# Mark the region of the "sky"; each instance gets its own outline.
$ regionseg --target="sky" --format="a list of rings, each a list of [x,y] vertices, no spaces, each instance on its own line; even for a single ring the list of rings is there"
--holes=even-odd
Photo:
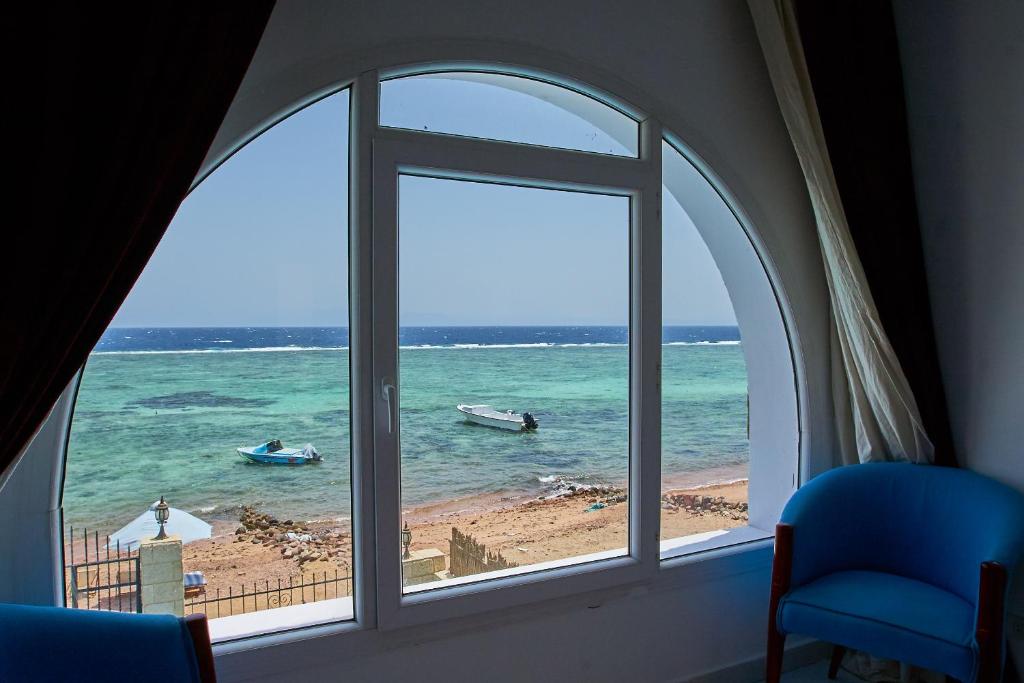
[[[246,145],[198,186],[183,203],[152,258],[111,325],[119,327],[347,326],[347,178],[348,93],[344,90],[299,111]],[[629,202],[623,197],[405,176],[399,179],[399,314],[401,325],[626,325],[628,318]],[[415,77],[384,84],[381,100],[382,124],[622,154],[629,150],[587,121],[543,99],[490,84]],[[685,212],[666,191],[663,209],[663,318],[666,325],[733,325],[736,320],[721,277],[707,249]]]

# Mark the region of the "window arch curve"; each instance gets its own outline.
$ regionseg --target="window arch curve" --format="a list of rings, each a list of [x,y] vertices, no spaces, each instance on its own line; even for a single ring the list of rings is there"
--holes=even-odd
[[[743,336],[742,361],[748,374],[752,409],[750,428],[751,523],[766,526],[793,485],[798,445],[797,398],[793,389],[792,358],[776,294],[763,264],[739,218],[739,214],[710,180],[708,172],[690,161],[685,148],[670,132],[664,141],[658,136],[661,178],[667,195],[671,195],[696,229],[721,275]],[[630,136],[598,116],[595,121],[587,121],[624,146]],[[572,96],[565,101],[547,99],[542,101],[586,121],[586,110],[572,104]],[[624,105],[611,110],[639,124],[640,119],[650,120],[636,109]],[[506,68],[497,71],[506,77],[525,80],[525,76],[538,77],[535,71]],[[421,73],[406,69],[404,77],[415,78],[421,75],[437,80],[437,65]],[[482,72],[471,72],[453,80],[474,84],[481,84]],[[711,541],[707,539],[689,539],[682,550],[694,550]],[[589,98],[594,90],[579,84],[568,92]],[[780,400],[764,400],[769,397],[778,398],[781,385],[792,395]],[[537,96],[524,87],[516,91],[522,95]],[[791,461],[780,461],[778,452],[788,453]],[[677,551],[677,547],[666,549],[666,557]],[[549,80],[535,80],[548,85],[554,87]],[[445,71],[445,76],[452,78],[452,71]],[[761,495],[759,504],[752,498]]]

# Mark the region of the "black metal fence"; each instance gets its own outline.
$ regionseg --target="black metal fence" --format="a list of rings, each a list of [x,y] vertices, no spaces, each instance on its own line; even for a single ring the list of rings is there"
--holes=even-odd
[[[111,545],[109,536],[101,537],[98,532],[68,526],[66,535],[64,576],[67,606],[72,608],[142,613],[141,578],[138,549],[129,550],[121,547],[118,541]],[[272,581],[267,580],[223,588],[205,588],[199,596],[185,597],[184,614],[205,613],[210,619],[348,596],[352,594],[352,576],[335,570],[333,574],[327,571]]]
[[[278,579],[274,583],[269,580],[251,582],[251,587],[243,583],[237,591],[232,586],[225,592],[218,588],[211,596],[209,589],[203,596],[185,600],[185,614],[205,613],[210,619],[300,604],[304,604],[351,595],[352,579],[351,575],[341,575],[336,569],[332,575],[327,571],[314,573],[310,576],[290,577],[286,580]]]
[[[67,606],[75,608],[125,612],[142,612],[141,583],[138,550],[122,549],[118,540],[111,549],[109,536],[105,536],[102,547],[99,533],[81,529],[77,539],[74,527],[69,525],[67,532],[64,573]]]

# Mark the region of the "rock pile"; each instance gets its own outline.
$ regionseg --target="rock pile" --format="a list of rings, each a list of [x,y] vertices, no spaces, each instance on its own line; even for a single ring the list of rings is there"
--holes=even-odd
[[[295,559],[300,567],[310,561],[329,560],[340,556],[349,545],[348,534],[332,529],[311,529],[306,525],[288,520],[281,521],[268,514],[259,512],[253,506],[243,506],[240,518],[240,525],[235,532],[235,542],[248,542],[269,547],[278,547],[284,559]]]
[[[735,520],[748,520],[748,504],[744,502],[731,502],[720,496],[716,497],[689,493],[673,493],[662,496],[662,509],[674,511],[683,511],[695,516],[718,515]],[[569,485],[557,498],[585,498],[587,503],[592,505],[602,503],[607,507],[628,501],[628,496],[625,489],[607,486]],[[538,501],[544,500],[543,495]]]
[[[678,493],[664,495],[662,499],[662,509],[677,511],[681,510],[699,516],[710,514],[715,514],[735,520],[748,520],[748,502],[730,502],[721,496],[715,497],[696,494]]]

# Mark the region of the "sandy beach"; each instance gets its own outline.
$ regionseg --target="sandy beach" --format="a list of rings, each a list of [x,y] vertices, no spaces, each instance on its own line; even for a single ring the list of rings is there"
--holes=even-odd
[[[627,546],[627,504],[622,490],[605,488],[598,490],[580,490],[558,498],[522,500],[481,497],[406,510],[404,515],[412,532],[411,550],[438,549],[447,555],[452,526],[472,536],[476,541],[520,566]],[[236,594],[243,583],[260,588],[266,583],[319,577],[350,576],[352,563],[351,534],[348,521],[300,522],[276,519],[251,508],[244,508],[240,522],[215,522],[213,538],[191,543],[184,547],[183,562],[186,571],[203,571],[208,583],[207,595],[213,598],[218,588],[225,595],[230,587]],[[662,498],[662,538],[669,538],[746,525],[747,481],[667,491]],[[350,581],[340,587],[342,595],[351,586]]]

